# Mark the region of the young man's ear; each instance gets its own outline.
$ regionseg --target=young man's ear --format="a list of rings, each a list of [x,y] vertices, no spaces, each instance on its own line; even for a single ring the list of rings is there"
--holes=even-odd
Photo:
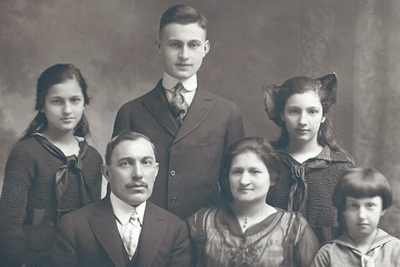
[[[326,116],[323,116],[321,120],[321,123],[324,123],[326,119]]]
[[[156,39],[155,40],[155,44],[156,48],[160,54],[162,52],[162,48],[161,43],[158,38]]]
[[[210,44],[209,40],[206,40],[204,44],[204,53],[205,51],[204,56],[206,56],[210,50]]]
[[[101,171],[103,176],[105,177],[108,182],[110,182],[111,175],[110,172],[108,165],[104,164],[101,167]]]

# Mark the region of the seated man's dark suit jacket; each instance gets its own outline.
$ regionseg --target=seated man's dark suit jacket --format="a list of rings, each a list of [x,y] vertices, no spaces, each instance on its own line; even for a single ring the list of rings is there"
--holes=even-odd
[[[58,232],[53,248],[53,259],[56,265],[66,267],[66,266],[93,267],[127,266],[127,255],[121,238],[116,225],[116,218],[113,212],[109,196],[100,201],[87,206],[63,216],[59,223]],[[140,267],[151,266],[157,267],[168,266],[190,266],[190,243],[186,224],[178,217],[166,211],[147,201],[143,224],[139,240],[138,253]]]
[[[201,88],[197,89],[195,96],[181,127],[176,122],[169,109],[169,105],[161,80],[156,87],[148,93],[123,105],[118,112],[114,126],[113,137],[125,129],[141,133],[147,136],[154,142],[157,152],[157,160],[160,165],[159,171],[151,198],[152,202],[184,219],[203,207],[213,206],[219,199],[218,175],[223,155],[231,144],[244,137],[243,123],[238,107],[234,104]]]

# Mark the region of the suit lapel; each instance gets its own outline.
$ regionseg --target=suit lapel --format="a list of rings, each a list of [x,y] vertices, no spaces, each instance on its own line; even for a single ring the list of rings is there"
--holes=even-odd
[[[139,254],[140,266],[150,266],[154,260],[159,250],[160,245],[164,234],[166,229],[166,225],[164,222],[162,217],[160,217],[154,209],[154,204],[148,201],[147,200],[145,215],[144,214],[143,226],[140,238],[139,247]]]
[[[152,115],[163,128],[173,136],[175,137],[177,132],[179,128],[169,109],[169,104],[162,86],[161,79],[154,90],[153,88],[152,94],[149,94],[147,98],[143,102],[143,104]]]
[[[116,221],[112,208],[109,197],[108,195],[105,199],[101,200],[103,205],[99,206],[102,207],[92,214],[94,215],[88,219],[88,220],[93,232],[115,265],[116,266],[125,266],[124,254],[124,250],[120,236],[117,228]]]
[[[184,120],[184,122],[179,130],[175,139],[173,143],[176,143],[183,138],[189,134],[199,126],[204,120],[210,112],[215,104],[216,104],[216,100],[214,99],[212,95],[204,91],[198,89],[189,109],[189,111]]]

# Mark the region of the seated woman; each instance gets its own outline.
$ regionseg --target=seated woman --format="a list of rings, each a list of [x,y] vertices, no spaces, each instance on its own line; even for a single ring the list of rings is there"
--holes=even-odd
[[[194,261],[192,266],[309,266],[319,247],[319,242],[308,223],[300,214],[287,212],[269,205],[265,200],[270,187],[276,182],[280,168],[280,163],[273,153],[272,147],[261,138],[252,137],[241,140],[231,146],[225,159],[220,175],[221,197],[223,204],[209,208],[203,208],[187,219],[194,249],[193,254]]]

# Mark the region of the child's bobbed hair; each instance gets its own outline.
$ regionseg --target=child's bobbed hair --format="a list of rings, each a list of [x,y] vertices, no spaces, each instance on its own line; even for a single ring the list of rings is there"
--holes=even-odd
[[[361,198],[370,198],[378,196],[382,197],[382,209],[385,210],[391,206],[392,202],[392,194],[389,182],[383,174],[372,168],[353,168],[339,179],[335,187],[333,195],[333,204],[339,212],[344,212],[346,209],[346,197]]]

